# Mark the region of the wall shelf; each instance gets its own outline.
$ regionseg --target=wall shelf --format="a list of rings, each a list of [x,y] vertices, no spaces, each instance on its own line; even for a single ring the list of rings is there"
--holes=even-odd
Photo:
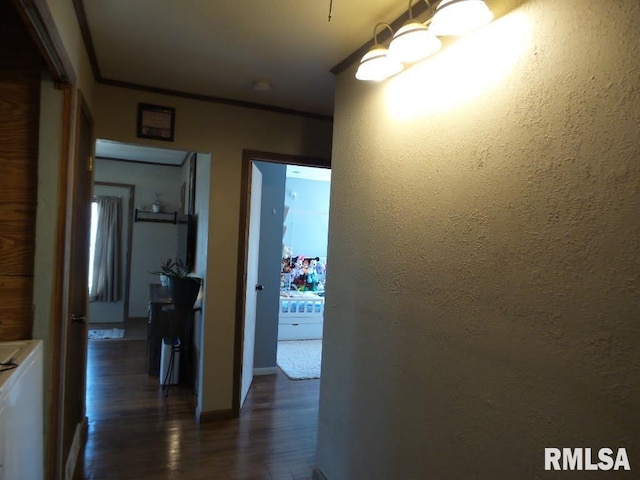
[[[143,222],[166,223],[177,224],[178,212],[157,212],[147,211],[136,209],[135,210],[134,222]]]

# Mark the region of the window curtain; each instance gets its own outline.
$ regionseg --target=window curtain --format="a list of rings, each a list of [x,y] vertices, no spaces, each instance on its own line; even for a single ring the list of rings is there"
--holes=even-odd
[[[90,293],[90,300],[101,302],[117,302],[121,300],[122,252],[122,198],[110,196],[97,196],[96,200],[97,204],[97,225],[93,269],[92,287]]]

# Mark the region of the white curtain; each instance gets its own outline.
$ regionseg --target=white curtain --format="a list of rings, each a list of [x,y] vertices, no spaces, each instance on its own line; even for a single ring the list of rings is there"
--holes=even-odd
[[[120,197],[106,196],[97,196],[96,201],[98,206],[97,211],[97,224],[92,283],[90,294],[90,301],[109,302],[117,302],[121,300],[122,252],[122,201]]]

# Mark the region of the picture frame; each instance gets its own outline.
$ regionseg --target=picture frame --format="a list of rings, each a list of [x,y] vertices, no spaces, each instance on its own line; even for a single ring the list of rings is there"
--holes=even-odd
[[[138,103],[137,128],[137,137],[168,141],[174,142],[175,114],[175,108],[166,106],[162,106],[143,103]]]

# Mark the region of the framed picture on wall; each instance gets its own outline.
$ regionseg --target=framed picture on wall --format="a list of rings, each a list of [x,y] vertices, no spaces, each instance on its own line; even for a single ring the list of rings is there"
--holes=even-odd
[[[146,138],[169,141],[174,141],[175,112],[175,108],[170,107],[139,103],[138,106],[137,129],[137,136],[141,138]]]

